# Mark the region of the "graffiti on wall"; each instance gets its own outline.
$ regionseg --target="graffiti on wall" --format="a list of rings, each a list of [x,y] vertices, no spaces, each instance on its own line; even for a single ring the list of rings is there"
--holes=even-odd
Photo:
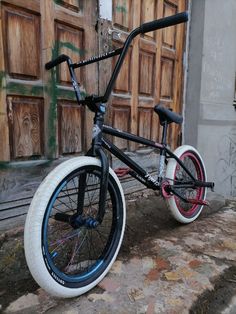
[[[236,196],[236,128],[232,129],[230,133],[222,137],[219,142],[218,150],[219,156],[218,154],[217,171],[217,176],[219,183],[225,186],[230,193],[231,196]]]

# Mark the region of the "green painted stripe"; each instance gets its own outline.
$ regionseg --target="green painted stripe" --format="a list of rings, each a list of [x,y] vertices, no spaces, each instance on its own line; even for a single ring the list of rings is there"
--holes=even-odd
[[[6,88],[8,94],[15,94],[25,96],[34,96],[43,97],[43,86],[33,86],[25,84],[13,82],[9,82],[11,83],[8,83]]]
[[[116,11],[121,13],[126,14],[128,13],[127,10],[125,2],[123,5],[117,5],[116,7]]]
[[[5,83],[3,83],[6,75],[7,74],[3,71],[0,71],[0,88],[4,88],[3,84]]]

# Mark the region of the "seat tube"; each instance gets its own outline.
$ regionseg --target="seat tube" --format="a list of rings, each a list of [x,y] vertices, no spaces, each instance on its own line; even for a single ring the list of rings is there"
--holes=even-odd
[[[158,181],[160,182],[164,177],[165,164],[166,150],[165,150],[167,135],[167,128],[168,126],[167,121],[164,121],[163,126],[162,141],[162,145],[165,147],[160,151],[159,164]]]
[[[96,150],[101,148],[102,144],[102,132],[104,121],[104,116],[106,109],[106,108],[105,104],[101,104],[100,103],[99,108],[95,114],[93,127],[92,134],[92,148],[93,154],[95,157],[96,153]]]

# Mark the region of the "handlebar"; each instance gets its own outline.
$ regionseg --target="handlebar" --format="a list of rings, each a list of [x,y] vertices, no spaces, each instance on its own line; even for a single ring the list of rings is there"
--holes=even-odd
[[[125,57],[132,40],[138,35],[175,25],[188,21],[188,12],[183,12],[175,15],[170,16],[150,22],[145,23],[141,25],[130,33],[125,42],[123,47],[113,51],[100,56],[90,58],[89,60],[82,61],[78,63],[73,63],[69,56],[63,54],[45,64],[45,68],[48,70],[58,65],[63,62],[67,61],[68,67],[71,75],[72,81],[73,86],[75,91],[78,102],[82,103],[83,101],[80,100],[80,93],[79,88],[74,71],[75,68],[82,66],[105,59],[112,56],[119,55],[118,59],[111,77],[106,89],[104,96],[100,97],[90,98],[93,100],[87,100],[90,102],[97,103],[98,101],[106,103],[113,89],[116,80],[119,73]],[[86,104],[86,98],[85,101]]]
[[[60,55],[56,58],[53,60],[52,60],[45,64],[46,71],[47,70],[49,70],[54,67],[65,61],[69,60],[69,57],[67,55],[63,54],[61,55]]]
[[[159,29],[175,25],[188,21],[188,14],[187,12],[183,12],[175,15],[170,16],[160,19],[150,22],[145,23],[140,26],[140,33],[142,34]]]

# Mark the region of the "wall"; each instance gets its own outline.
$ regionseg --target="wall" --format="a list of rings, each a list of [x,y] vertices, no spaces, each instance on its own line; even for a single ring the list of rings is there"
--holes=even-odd
[[[186,94],[185,115],[186,120],[185,124],[184,143],[196,146],[200,152],[205,162],[209,180],[214,180],[216,185],[215,190],[218,193],[225,196],[236,196],[236,111],[233,106],[233,102],[235,89],[236,55],[236,39],[235,35],[236,23],[235,17],[236,13],[236,0],[228,0],[223,2],[220,0],[193,0],[191,8],[191,20],[189,48],[189,64]]]

